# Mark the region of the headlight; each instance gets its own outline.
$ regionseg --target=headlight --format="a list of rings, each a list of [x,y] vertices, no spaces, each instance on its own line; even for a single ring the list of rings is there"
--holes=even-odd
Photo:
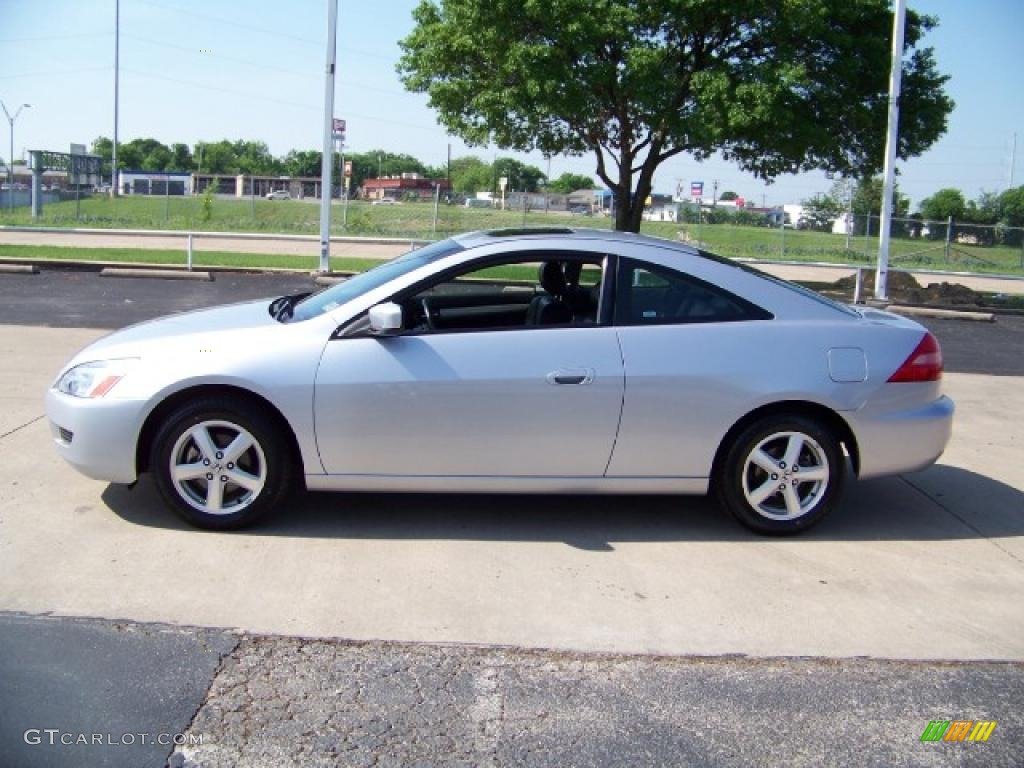
[[[99,398],[105,396],[128,372],[139,361],[134,358],[126,358],[84,363],[76,366],[64,373],[56,383],[57,390],[68,395],[85,398]]]

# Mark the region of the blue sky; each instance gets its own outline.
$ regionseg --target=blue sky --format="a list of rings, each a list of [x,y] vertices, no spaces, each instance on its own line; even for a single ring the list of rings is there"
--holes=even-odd
[[[121,0],[120,140],[151,136],[165,142],[246,138],[266,141],[273,153],[320,146],[327,11],[326,0],[228,2],[224,0]],[[940,17],[940,27],[928,36],[941,70],[953,76],[948,89],[957,104],[947,135],[926,154],[900,165],[902,189],[916,201],[943,186],[957,187],[973,198],[982,190],[1000,191],[1008,184],[1012,134],[1018,139],[1015,185],[1024,184],[1024,102],[1019,77],[1024,4],[1021,0],[910,0],[914,9]],[[25,101],[32,104],[15,125],[15,157],[30,148],[67,150],[69,143],[86,143],[113,132],[113,52],[114,0],[0,0],[0,97],[11,110]],[[399,40],[409,32],[415,0],[340,1],[335,115],[348,119],[348,146],[357,152],[377,148],[410,153],[429,163],[442,164],[450,140],[454,156],[509,154],[495,149],[468,148],[439,127],[423,96],[405,93],[394,71]],[[720,159],[699,164],[684,155],[665,163],[656,177],[656,191],[671,192],[677,181],[703,180],[709,190],[713,181],[759,203],[796,202],[830,186],[820,173],[783,177],[768,187]],[[593,174],[592,158],[554,157],[551,166],[553,176],[565,171]],[[9,153],[8,126],[0,124],[0,157]],[[521,157],[545,168],[540,154]]]

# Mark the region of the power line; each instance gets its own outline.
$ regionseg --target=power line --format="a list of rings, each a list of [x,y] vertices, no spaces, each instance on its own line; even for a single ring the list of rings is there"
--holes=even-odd
[[[15,38],[10,38],[0,39],[0,43],[8,44],[9,43],[36,42],[41,42],[59,40],[106,37],[110,36],[113,33],[107,32],[99,32],[95,33],[81,33],[62,35]]]
[[[206,58],[211,57],[235,63],[248,67],[264,69],[294,76],[308,78],[314,74],[310,71],[302,72],[276,67],[260,62],[233,57],[211,52],[201,52],[194,48],[156,40],[128,33],[121,33],[125,37],[140,42],[170,49],[178,50]]]
[[[317,112],[321,111],[323,107],[277,99],[264,95],[180,79],[143,71],[122,67],[122,71],[138,76],[165,81],[188,87],[230,94],[236,97],[270,102]],[[436,126],[431,126],[369,115],[346,110],[346,116],[377,122],[392,124],[440,133],[445,133]]]
[[[139,42],[193,54],[198,57],[211,57],[251,68],[256,68],[302,78],[309,79],[317,74],[314,70],[302,71],[287,69],[265,64],[258,61],[243,59],[212,52],[201,52],[194,48],[156,40],[138,35],[122,32],[122,36]],[[344,86],[391,94],[403,94],[407,92],[394,88],[385,88],[367,85],[354,81],[338,78],[337,82]]]
[[[72,70],[61,70],[21,73],[10,75],[0,75],[0,80],[11,79],[39,77],[60,76],[73,75],[82,73],[108,71],[113,68],[109,66],[103,66],[99,67],[79,68]]]
[[[265,95],[225,88],[197,82],[184,80],[122,67],[122,71],[146,78],[161,80],[189,87],[225,93],[242,98],[260,100],[313,111],[320,111],[321,107],[277,99]]]
[[[322,46],[324,42],[294,35],[278,30],[274,30],[233,20],[187,10],[178,7],[170,6],[148,0],[135,0],[137,3],[188,16],[231,26],[256,32],[278,38],[286,38],[309,45]]]

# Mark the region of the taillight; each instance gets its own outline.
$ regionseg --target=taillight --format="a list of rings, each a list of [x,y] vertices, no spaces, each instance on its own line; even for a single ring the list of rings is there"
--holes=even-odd
[[[926,333],[914,350],[899,368],[887,381],[892,382],[922,382],[935,381],[941,378],[943,367],[942,353],[937,339],[930,333]]]

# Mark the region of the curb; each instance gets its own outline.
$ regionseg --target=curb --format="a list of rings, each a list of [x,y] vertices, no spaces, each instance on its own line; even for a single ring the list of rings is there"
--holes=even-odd
[[[35,258],[33,259],[19,259],[17,266],[30,266],[58,270],[62,269],[100,272],[106,268],[150,269],[154,271],[170,271],[186,269],[185,265],[151,262],[62,259]],[[293,267],[261,266],[253,267],[226,265],[202,265],[202,270],[211,274],[224,273],[257,274],[304,274],[315,276],[321,274],[306,267]],[[348,276],[354,273],[332,271],[329,275]],[[0,256],[0,266],[6,265],[8,257]]]
[[[890,305],[887,311],[905,315],[943,319],[953,319],[991,323],[995,321],[995,314],[990,312],[967,311],[897,305]]]
[[[0,263],[0,273],[7,274],[38,274],[39,271],[38,267],[32,264],[12,264]]]
[[[176,280],[213,281],[212,275],[206,271],[187,271],[152,269],[106,267],[99,272],[101,277],[129,278],[150,278]]]

